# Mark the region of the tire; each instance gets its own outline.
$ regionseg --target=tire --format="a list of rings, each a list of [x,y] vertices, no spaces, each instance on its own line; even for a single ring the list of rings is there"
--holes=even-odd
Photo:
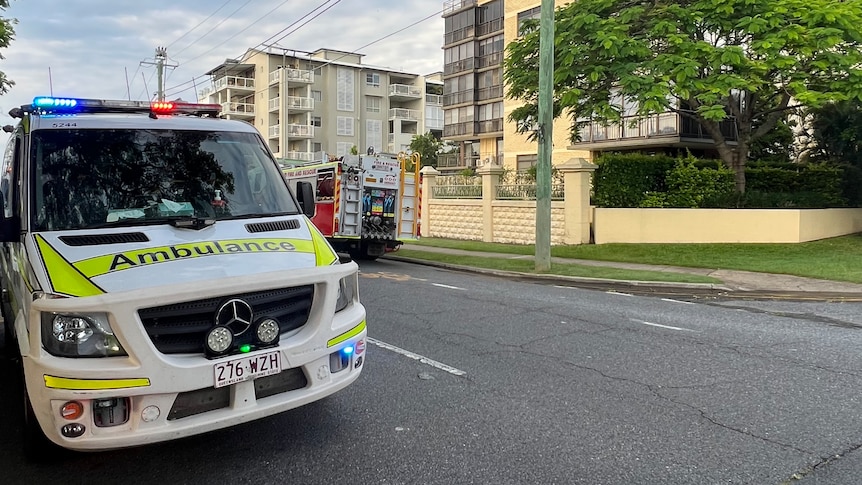
[[[23,374],[23,366],[20,373],[21,381],[20,390],[23,396],[22,433],[22,447],[25,458],[29,461],[35,463],[43,463],[55,459],[62,454],[63,449],[52,442],[46,437],[38,422],[27,392]]]

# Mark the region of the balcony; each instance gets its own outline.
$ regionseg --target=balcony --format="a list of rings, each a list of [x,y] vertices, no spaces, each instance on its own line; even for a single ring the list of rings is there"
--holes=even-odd
[[[475,33],[475,25],[470,25],[451,32],[446,32],[444,35],[444,47],[461,41],[465,39],[469,39],[474,37]]]
[[[501,84],[496,86],[491,86],[479,89],[477,96],[478,101],[482,101],[500,98],[503,98],[503,87]]]
[[[229,115],[235,118],[253,118],[255,115],[255,109],[254,104],[250,103],[230,102],[221,103],[222,109],[221,111],[223,115]]]
[[[471,136],[476,134],[476,122],[471,121],[445,125],[443,136],[446,137],[450,137]]]
[[[502,65],[503,57],[503,52],[495,52],[493,53],[484,55],[479,57],[478,68],[481,69],[489,67],[498,67]]]
[[[422,118],[422,112],[418,110],[409,109],[401,108],[393,108],[389,110],[389,119],[392,120],[399,119],[397,120],[418,121]]]
[[[271,99],[268,101],[268,108],[269,112],[276,112],[280,110],[280,97],[276,97]]]
[[[475,68],[476,64],[476,57],[470,57],[465,59],[464,59],[447,64],[444,67],[444,75],[448,76],[454,74],[467,71],[471,71]]]
[[[476,6],[478,0],[444,0],[443,5],[443,17],[453,13],[465,8]]]
[[[271,139],[276,139],[280,138],[281,132],[280,124],[276,124],[269,127],[268,132],[268,137]]]
[[[481,121],[477,122],[476,133],[478,134],[482,134],[499,133],[503,131],[503,120],[502,118],[496,119]]]
[[[307,162],[311,162],[316,160],[316,154],[313,152],[289,151],[284,153],[284,158],[288,160],[293,160]]]
[[[501,17],[478,25],[478,36],[483,36],[500,32],[504,31],[504,21]]]
[[[409,101],[423,98],[422,97],[422,90],[415,86],[399,84],[393,84],[389,86],[389,96],[391,100]]]
[[[447,107],[467,103],[471,103],[475,101],[475,91],[471,89],[468,90],[460,91],[459,92],[446,94],[443,97],[443,103],[444,107]]]
[[[288,112],[306,112],[314,110],[314,99],[310,97],[287,96],[287,106]]]
[[[430,94],[426,94],[426,104],[430,105],[441,106],[442,106],[442,95]]]
[[[303,70],[291,68],[281,68],[269,73],[269,84],[271,85],[285,82],[289,85],[303,85],[312,84],[314,81],[314,73],[310,70]]]
[[[310,125],[294,124],[289,124],[286,126],[287,130],[287,136],[290,138],[314,138],[314,126]]]
[[[675,113],[663,113],[640,119],[634,116],[623,117],[619,123],[606,125],[596,122],[585,124],[579,128],[579,141],[573,145],[584,145],[589,144],[591,149],[620,148],[637,148],[655,146],[697,147],[714,143],[710,134],[697,122]],[[720,130],[728,142],[734,143],[738,140],[735,120],[731,118],[720,122]]]
[[[255,89],[255,80],[252,78],[248,78],[232,76],[225,76],[215,80],[213,84],[215,92],[221,91],[226,89],[230,89],[234,91],[246,91],[253,92]]]

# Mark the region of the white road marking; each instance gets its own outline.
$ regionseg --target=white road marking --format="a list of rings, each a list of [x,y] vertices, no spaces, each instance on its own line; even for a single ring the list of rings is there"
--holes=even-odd
[[[677,303],[690,305],[694,305],[696,303],[685,301],[683,301],[666,298],[662,298],[662,301]]]
[[[653,323],[635,319],[631,319],[631,321],[645,325],[678,331],[682,331],[693,332],[694,330],[677,327],[670,326]]]
[[[418,361],[422,363],[457,376],[465,376],[466,372],[445,364],[398,347],[369,337],[367,339],[368,343],[372,344],[384,349],[391,351]]]
[[[457,287],[443,284],[433,283],[431,284],[434,286],[448,289],[459,290],[464,290],[464,288]]]
[[[634,295],[630,294],[613,291],[606,291],[607,294],[624,296],[629,297],[634,297]]]

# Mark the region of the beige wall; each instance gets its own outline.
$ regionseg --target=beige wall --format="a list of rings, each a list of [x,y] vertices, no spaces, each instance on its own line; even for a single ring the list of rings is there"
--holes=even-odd
[[[452,200],[428,198],[428,218],[429,222],[428,231],[428,236],[435,237],[481,241],[483,237],[483,205],[482,200]],[[423,229],[423,235],[427,230]]]
[[[619,209],[596,208],[594,216],[595,244],[616,243],[796,243],[862,232],[862,209],[811,209],[805,210],[773,209]]]
[[[534,244],[536,239],[536,201],[499,201],[492,202],[493,212],[493,242],[512,244]],[[565,228],[565,219],[564,206],[562,202],[552,202],[551,225],[551,243],[555,245],[564,244]]]
[[[516,125],[507,119],[514,109],[522,105],[522,101],[512,100],[507,97],[504,101],[504,165],[508,168],[515,169],[517,165],[517,155],[537,154],[538,146],[536,141],[528,141],[526,136],[516,133]],[[589,151],[581,150],[567,150],[570,145],[571,127],[565,116],[555,121],[553,128],[554,149],[552,153],[552,164],[557,165],[575,157],[591,160],[591,155]],[[541,0],[505,0],[505,11],[504,28],[505,44],[507,45],[517,38],[517,21],[518,13],[541,5]],[[561,6],[571,2],[556,0],[556,6]]]

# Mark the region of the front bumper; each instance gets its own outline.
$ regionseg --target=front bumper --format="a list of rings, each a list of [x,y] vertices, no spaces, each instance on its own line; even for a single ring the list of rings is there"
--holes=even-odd
[[[23,359],[27,388],[37,419],[48,438],[62,447],[79,450],[103,450],[148,444],[203,433],[272,415],[310,403],[332,394],[354,382],[360,375],[364,363],[365,309],[356,299],[339,313],[334,312],[341,278],[356,272],[356,264],[350,264],[295,270],[287,276],[282,272],[201,283],[192,288],[175,285],[75,299],[41,299],[34,302],[29,321],[29,352],[24,352]],[[210,360],[203,355],[159,353],[144,330],[137,309],[194,300],[202,295],[227,297],[239,293],[308,284],[314,284],[314,299],[307,323],[300,328],[282,334],[278,346],[245,354],[251,356],[275,351],[279,353],[282,373],[215,389],[214,364],[223,359]],[[39,321],[39,311],[68,312],[107,312],[113,329],[129,357],[61,359],[42,350]],[[96,406],[110,401],[125,403],[116,411],[128,413],[127,420],[117,419],[106,427],[103,413]],[[62,417],[61,407],[70,400],[83,404],[83,415],[71,420]],[[61,430],[69,424],[82,425],[84,432],[76,437],[64,436]],[[349,345],[356,349],[352,354],[342,352]]]

